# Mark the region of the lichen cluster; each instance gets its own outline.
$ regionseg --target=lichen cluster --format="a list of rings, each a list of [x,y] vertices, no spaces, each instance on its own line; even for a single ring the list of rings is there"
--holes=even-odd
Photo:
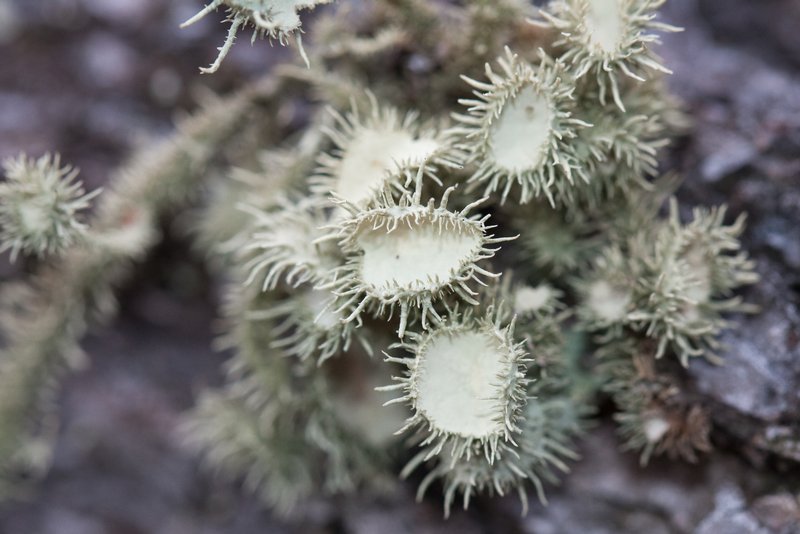
[[[658,176],[659,152],[687,123],[661,79],[668,71],[653,52],[654,32],[676,30],[655,20],[661,0],[557,0],[538,12],[525,2],[377,0],[353,12],[342,6],[320,12],[312,27],[307,69],[289,65],[273,73],[267,129],[249,116],[250,129],[215,139],[193,137],[211,171],[204,205],[192,212],[194,238],[227,289],[223,314],[228,329],[219,346],[232,352],[224,387],[203,393],[183,426],[189,442],[203,452],[210,464],[243,479],[271,504],[285,511],[320,490],[328,493],[390,487],[398,461],[407,461],[400,476],[423,470],[420,497],[435,483],[444,489],[446,514],[458,498],[466,507],[475,495],[518,493],[526,506],[529,489],[545,502],[545,486],[568,470],[587,420],[606,395],[615,401],[622,438],[644,458],[661,453],[692,459],[709,448],[710,421],[702,406],[685,394],[679,372],[695,358],[719,358],[719,336],[733,311],[750,311],[734,291],[757,280],[753,264],[739,247],[743,216],[728,224],[725,208],[696,208],[688,219],[671,196],[678,180]],[[212,71],[218,69],[240,27],[255,26],[255,35],[284,39],[300,31],[298,10],[327,2],[215,0],[190,22],[225,7],[232,27]],[[143,205],[163,205],[179,198],[150,180]],[[307,110],[302,129],[280,120],[300,103]],[[175,140],[215,129],[211,116]],[[232,154],[227,172],[211,161],[225,149]],[[263,89],[241,96],[253,107],[263,106]],[[197,155],[161,149],[170,164]],[[192,161],[179,168],[192,176],[204,173]],[[134,169],[150,178],[152,167]]]

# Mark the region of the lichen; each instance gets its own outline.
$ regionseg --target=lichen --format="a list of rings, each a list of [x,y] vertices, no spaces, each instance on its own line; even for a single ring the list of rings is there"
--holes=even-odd
[[[10,489],[30,465],[44,472],[52,428],[46,415],[59,376],[84,361],[76,347],[90,320],[107,317],[115,309],[112,286],[158,237],[157,223],[196,198],[198,204],[179,216],[223,290],[219,349],[231,351],[224,386],[203,391],[181,429],[212,466],[242,479],[270,505],[284,513],[315,494],[375,490],[397,477],[393,467],[405,461],[400,477],[422,469],[419,498],[440,480],[447,515],[458,495],[466,508],[474,495],[519,493],[525,510],[531,487],[544,503],[546,486],[567,472],[589,416],[606,417],[609,396],[624,445],[639,452],[644,463],[657,453],[692,460],[710,448],[710,415],[683,380],[682,370],[699,358],[720,359],[720,334],[734,321],[727,313],[755,311],[736,292],[757,280],[754,263],[740,247],[744,216],[729,223],[725,208],[696,208],[688,223],[674,200],[663,210],[681,179],[659,175],[659,153],[687,123],[661,77],[667,73],[652,49],[658,32],[675,30],[653,19],[662,0],[555,0],[542,10],[537,31],[526,22],[531,5],[519,0],[454,2],[376,0],[351,11],[343,7],[325,14],[310,69],[285,66],[236,95],[217,101],[165,142],[140,154],[113,182],[93,218],[81,218],[89,200],[72,171],[53,158],[11,160],[0,194],[3,251],[38,258],[31,282],[2,289],[0,331],[6,341],[0,364],[0,495]],[[241,28],[283,43],[300,32],[299,12],[328,1],[215,0],[187,23],[194,23],[218,8],[226,10],[230,33],[209,72],[217,70]],[[371,356],[386,350],[386,361]]]
[[[91,199],[100,194],[100,189],[87,194],[81,182],[77,180],[78,171],[69,166],[61,167],[60,156],[47,154],[36,160],[23,155],[5,160],[3,164],[6,181],[0,185],[0,252],[9,251],[13,262],[20,253],[42,256],[59,253],[85,237],[87,226],[79,219],[80,212],[89,208]]]
[[[302,47],[302,40],[297,32],[301,29],[301,22],[298,12],[304,9],[312,9],[317,5],[329,3],[333,0],[213,0],[201,10],[182,24],[182,28],[196,23],[211,13],[221,8],[227,9],[226,19],[230,24],[225,42],[219,49],[219,54],[211,66],[199,69],[203,73],[209,74],[217,71],[228,54],[235,41],[239,30],[252,26],[253,30],[252,41],[261,38],[277,39],[282,45],[286,43],[291,35],[296,35],[296,40],[302,56],[308,64],[308,59]]]
[[[494,256],[492,245],[512,240],[516,237],[495,237],[486,223],[488,217],[470,213],[486,199],[480,199],[457,211],[448,211],[448,201],[453,189],[447,189],[437,205],[434,198],[423,204],[421,200],[423,168],[419,168],[414,192],[404,191],[399,201],[395,201],[390,190],[385,190],[372,208],[364,210],[345,202],[340,205],[350,212],[350,216],[331,227],[331,233],[321,241],[335,239],[347,257],[347,264],[331,273],[333,280],[320,286],[331,290],[343,300],[336,311],[346,311],[345,322],[360,321],[364,310],[381,315],[391,314],[394,308],[400,307],[399,338],[403,337],[412,311],[418,312],[423,328],[427,328],[430,319],[441,321],[434,304],[452,293],[467,303],[477,304],[476,291],[469,285],[482,284],[482,278],[495,278],[500,276],[487,270],[480,264]]]
[[[540,65],[533,67],[506,48],[505,53],[498,61],[501,72],[496,74],[488,64],[485,73],[488,83],[464,77],[475,90],[476,99],[464,99],[459,102],[468,107],[468,114],[456,114],[456,119],[463,125],[459,130],[464,138],[465,165],[475,165],[477,169],[469,181],[485,185],[486,195],[500,191],[502,200],[506,199],[514,186],[519,186],[518,198],[522,204],[538,197],[545,197],[553,204],[567,197],[569,189],[578,181],[588,182],[589,178],[584,172],[571,139],[577,137],[579,129],[592,126],[574,117],[573,86],[569,82],[562,65],[542,56]]]
[[[389,402],[409,403],[413,414],[400,431],[415,430],[421,432],[420,445],[426,449],[425,461],[446,451],[452,462],[477,454],[492,463],[513,446],[526,396],[526,371],[527,355],[514,336],[514,324],[502,325],[503,313],[492,305],[484,317],[475,318],[470,311],[452,310],[448,321],[422,334],[413,333],[409,340],[397,346],[414,355],[406,359],[392,358],[388,360],[406,365],[407,371],[397,384],[385,387],[384,391],[401,390],[404,396]]]

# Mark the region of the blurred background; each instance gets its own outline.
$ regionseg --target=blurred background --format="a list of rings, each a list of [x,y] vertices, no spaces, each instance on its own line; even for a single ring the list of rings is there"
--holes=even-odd
[[[181,413],[192,406],[196,391],[221,382],[220,367],[226,355],[213,353],[215,291],[200,259],[178,233],[165,228],[166,241],[138,268],[121,294],[121,315],[85,340],[92,365],[67,379],[61,397],[61,428],[53,468],[25,500],[0,504],[0,534],[238,534],[274,532],[379,534],[414,533],[685,533],[800,533],[800,172],[800,0],[668,0],[662,18],[687,30],[667,37],[660,52],[675,73],[669,81],[694,121],[691,131],[670,149],[667,163],[687,175],[679,196],[685,203],[730,204],[732,214],[750,213],[745,245],[758,261],[763,281],[746,295],[764,309],[757,317],[736,318],[739,327],[727,335],[726,365],[720,368],[696,361],[688,373],[696,393],[713,408],[715,451],[695,465],[661,459],[642,469],[635,454],[621,453],[611,425],[601,420],[582,445],[582,458],[562,487],[550,490],[550,506],[533,505],[530,515],[521,519],[514,499],[478,500],[468,513],[459,512],[445,523],[436,497],[416,505],[412,484],[400,485],[397,493],[377,500],[367,495],[309,502],[288,519],[276,519],[250,495],[202,470],[174,433]],[[88,190],[100,186],[139,144],[173,131],[173,119],[195,107],[197,95],[209,90],[223,94],[261,76],[276,62],[295,58],[292,52],[262,41],[251,46],[242,38],[217,74],[201,77],[197,68],[211,62],[225,30],[213,16],[184,31],[177,26],[201,7],[201,0],[0,0],[0,159],[24,151],[33,156],[59,150],[64,160],[78,166]],[[0,280],[18,277],[25,266],[9,264],[0,258]]]

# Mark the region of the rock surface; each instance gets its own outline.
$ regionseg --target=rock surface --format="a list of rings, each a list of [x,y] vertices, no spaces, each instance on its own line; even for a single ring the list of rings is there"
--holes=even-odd
[[[662,54],[675,73],[670,82],[694,120],[692,131],[671,150],[671,165],[688,175],[680,194],[685,203],[729,204],[732,215],[749,212],[745,245],[758,261],[762,282],[748,291],[747,298],[761,306],[762,314],[735,318],[736,327],[728,332],[724,367],[695,361],[688,371],[694,388],[712,409],[716,450],[695,465],[659,460],[642,469],[634,455],[620,452],[612,427],[601,422],[582,444],[582,458],[560,488],[551,489],[549,507],[535,505],[524,519],[516,499],[478,500],[468,513],[458,512],[446,523],[435,497],[416,505],[410,484],[379,500],[363,495],[329,502],[311,501],[292,519],[277,519],[234,485],[206,474],[173,432],[180,413],[191,405],[196,391],[219,382],[219,367],[224,358],[209,351],[213,310],[203,277],[183,249],[159,249],[124,294],[125,311],[111,327],[85,342],[93,365],[67,380],[62,398],[62,428],[53,469],[27,501],[0,505],[0,532],[12,534],[118,534],[379,533],[674,533],[800,533],[800,204],[800,5],[794,0],[670,0],[664,10],[665,21],[686,27],[686,32],[666,37]],[[0,156],[57,149],[79,167],[90,188],[100,184],[142,136],[170,130],[170,110],[189,107],[198,61],[213,56],[220,30],[209,21],[181,33],[173,30],[197,6],[194,0],[0,0]],[[220,92],[243,84],[285,53],[276,48],[237,46],[221,75],[201,80]],[[10,278],[19,267],[2,265],[0,276]]]

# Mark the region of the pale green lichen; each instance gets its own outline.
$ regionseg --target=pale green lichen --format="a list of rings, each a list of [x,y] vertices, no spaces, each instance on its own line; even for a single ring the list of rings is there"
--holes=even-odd
[[[282,45],[286,43],[290,36],[294,35],[300,30],[301,22],[298,12],[304,9],[312,9],[318,5],[329,3],[333,0],[213,0],[201,10],[182,24],[182,28],[194,24],[216,10],[223,8],[227,10],[227,20],[230,24],[225,42],[219,49],[219,54],[211,66],[200,69],[202,73],[213,73],[217,71],[228,54],[235,41],[239,30],[252,25],[253,29],[252,42],[257,38],[277,39]],[[302,47],[302,42],[300,36],[296,35],[297,44],[304,59],[308,64],[308,59]]]
[[[433,124],[421,124],[416,111],[403,114],[395,108],[379,105],[372,93],[367,93],[369,108],[364,112],[355,103],[345,115],[331,110],[336,124],[325,131],[335,145],[335,149],[319,158],[319,169],[311,181],[311,191],[323,196],[332,195],[358,207],[364,208],[388,186],[400,189],[409,186],[419,170],[423,170],[425,175],[438,182],[435,169],[456,167],[454,141],[454,136]]]
[[[41,256],[60,253],[86,236],[87,226],[79,219],[80,213],[90,207],[90,202],[101,190],[86,193],[82,183],[77,180],[78,171],[69,166],[61,166],[60,156],[47,154],[37,159],[29,158],[23,155],[5,160],[3,164],[6,181],[0,185],[0,252],[10,251],[12,262],[20,253]]]
[[[318,365],[322,365],[327,359],[349,350],[355,326],[352,322],[344,322],[341,312],[335,309],[335,296],[328,291],[307,286],[261,310],[251,312],[247,318],[253,320],[273,319],[274,323],[272,329],[274,340],[269,346],[283,351],[289,356],[294,356],[303,360],[316,356]]]
[[[482,283],[482,279],[500,276],[480,266],[497,251],[490,246],[515,239],[512,237],[497,237],[489,233],[492,227],[486,224],[488,217],[470,213],[486,200],[480,199],[457,211],[448,210],[448,201],[453,189],[446,190],[437,204],[434,198],[422,204],[422,168],[419,169],[414,192],[404,191],[399,201],[395,201],[390,190],[385,190],[372,208],[363,210],[346,202],[339,204],[349,212],[349,216],[331,227],[331,233],[323,240],[336,240],[347,257],[347,263],[332,273],[333,280],[321,286],[330,289],[343,300],[336,310],[346,313],[345,321],[360,321],[364,311],[384,316],[399,308],[401,316],[397,334],[402,338],[412,312],[417,312],[425,329],[431,319],[438,322],[441,318],[433,304],[451,294],[468,303],[476,304],[477,292],[471,286]]]
[[[491,462],[481,455],[454,457],[447,453],[431,461],[432,466],[420,485],[417,496],[420,500],[434,481],[441,478],[445,491],[445,517],[449,516],[451,508],[457,494],[461,494],[464,509],[468,508],[472,495],[485,494],[503,496],[515,491],[521,500],[523,513],[527,512],[528,502],[527,485],[532,484],[540,501],[546,503],[544,483],[558,481],[558,474],[570,471],[567,462],[578,458],[572,447],[573,442],[582,432],[582,411],[568,399],[560,396],[542,396],[534,385],[527,393],[529,400],[520,415],[520,428],[514,436],[514,445],[503,452]],[[413,470],[423,464],[428,456],[427,451],[423,451],[413,458],[402,474],[407,475]]]
[[[405,365],[408,369],[395,385],[383,387],[383,391],[400,390],[404,395],[389,403],[408,403],[413,413],[401,431],[415,431],[422,435],[419,445],[426,449],[424,460],[446,453],[453,462],[476,455],[481,456],[491,463],[506,450],[513,448],[522,410],[526,400],[526,371],[527,355],[514,336],[514,324],[502,325],[503,313],[491,306],[484,317],[474,317],[470,309],[462,312],[457,308],[450,311],[449,320],[427,332],[409,334],[409,340],[397,346],[414,355],[407,358],[388,358],[393,362]]]
[[[740,297],[730,297],[733,289],[757,282],[758,276],[754,271],[755,265],[741,249],[738,237],[743,230],[744,218],[740,217],[733,225],[724,225],[725,209],[694,209],[694,221],[684,226],[679,219],[677,202],[672,200],[669,221],[658,228],[651,243],[646,243],[647,236],[641,235],[636,245],[636,251],[640,250],[644,271],[637,281],[639,295],[644,299],[628,317],[633,326],[658,342],[656,357],[664,356],[668,347],[675,351],[683,365],[688,365],[689,357],[702,356],[713,359],[719,346],[716,338],[728,322],[721,316],[723,312],[752,310],[752,306],[744,305]]]
[[[245,285],[257,282],[263,291],[273,289],[281,282],[293,288],[305,283],[316,283],[324,279],[329,271],[343,262],[339,250],[317,241],[325,235],[323,228],[330,221],[325,206],[313,198],[294,203],[286,198],[277,203],[277,209],[266,211],[242,204],[239,208],[255,218],[245,244],[240,250],[247,260],[243,268],[249,273]]]
[[[651,31],[674,32],[681,29],[654,20],[656,11],[667,0],[556,0],[540,12],[544,20],[534,20],[533,23],[552,28],[559,32],[560,37],[553,45],[566,48],[560,58],[570,65],[576,78],[581,78],[588,74],[595,76],[600,90],[599,96],[601,103],[605,104],[609,91],[615,104],[622,110],[626,109],[621,93],[619,75],[641,82],[645,81],[646,71],[670,73],[650,47],[660,41]]]
[[[729,311],[751,311],[735,292],[757,280],[753,263],[740,249],[743,217],[728,225],[724,209],[698,209],[686,224],[673,200],[668,218],[658,215],[679,179],[658,176],[659,151],[686,122],[659,76],[665,72],[652,52],[653,30],[673,30],[653,20],[662,0],[557,0],[545,8],[543,25],[553,31],[533,31],[525,19],[532,6],[519,0],[448,2],[378,0],[326,13],[311,68],[288,67],[232,97],[217,101],[167,142],[142,153],[115,181],[86,228],[78,217],[88,200],[71,173],[53,162],[18,161],[25,172],[45,169],[69,214],[45,237],[31,238],[30,228],[43,228],[47,210],[17,212],[22,189],[13,176],[0,187],[4,246],[16,253],[61,252],[45,261],[33,282],[2,289],[0,331],[5,341],[0,368],[0,494],[13,487],[21,471],[45,469],[52,429],[47,409],[59,374],[82,361],[76,348],[89,318],[106,318],[115,304],[110,286],[157,237],[156,223],[190,197],[207,204],[178,219],[191,229],[216,278],[228,282],[221,309],[226,332],[216,345],[231,352],[224,386],[204,393],[182,428],[211,465],[239,478],[282,513],[316,494],[377,489],[395,476],[392,466],[408,459],[401,476],[424,469],[419,496],[440,480],[447,514],[460,494],[466,507],[474,495],[519,493],[525,510],[530,487],[545,502],[545,486],[567,471],[586,419],[607,392],[617,408],[614,416],[625,444],[647,459],[659,453],[690,459],[709,449],[710,416],[686,389],[678,371],[695,357],[714,358]],[[251,25],[255,36],[285,40],[300,33],[299,12],[327,1],[215,0],[189,22],[195,22],[217,9],[226,9],[231,31],[210,72],[219,67],[238,30]],[[368,357],[374,348],[395,350],[386,362]],[[195,195],[201,176],[211,184]]]
[[[519,187],[518,198],[522,204],[538,197],[545,197],[553,204],[569,196],[569,189],[577,186],[576,181],[589,182],[571,140],[577,136],[579,129],[592,126],[574,116],[574,86],[570,84],[561,64],[542,56],[540,65],[533,67],[506,48],[505,55],[497,60],[501,71],[497,74],[487,63],[485,75],[487,82],[464,78],[475,90],[476,99],[464,99],[459,102],[468,107],[468,114],[458,114],[454,116],[462,125],[458,130],[464,137],[465,165],[475,165],[477,169],[469,181],[485,185],[486,193],[500,192],[504,201],[514,187]]]

